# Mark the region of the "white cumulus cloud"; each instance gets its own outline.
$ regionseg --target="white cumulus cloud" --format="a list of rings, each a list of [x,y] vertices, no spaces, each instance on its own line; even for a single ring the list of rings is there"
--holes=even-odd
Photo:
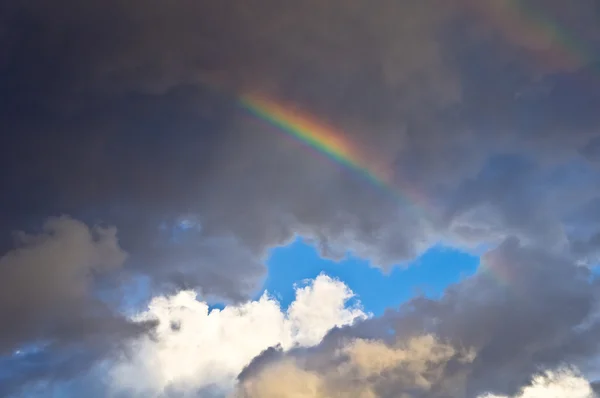
[[[228,306],[221,310],[210,310],[207,303],[198,300],[195,291],[182,291],[173,296],[153,298],[146,311],[135,317],[139,320],[156,319],[161,323],[154,336],[141,338],[132,345],[130,354],[120,359],[110,372],[111,385],[115,392],[127,392],[134,395],[159,397],[168,392],[176,392],[183,395],[210,388],[225,393],[233,387],[237,376],[251,360],[267,348],[279,345],[285,350],[295,347],[306,347],[318,344],[329,330],[337,326],[343,326],[367,317],[358,303],[349,306],[348,300],[355,295],[344,283],[322,274],[304,286],[296,288],[296,297],[287,310],[282,309],[278,301],[266,293],[258,300],[234,306]]]
[[[561,369],[557,371],[550,371],[537,375],[533,380],[531,384],[525,387],[516,395],[512,398],[591,398],[595,397],[594,393],[589,382],[576,371],[572,369]],[[511,397],[487,394],[479,398],[511,398]]]

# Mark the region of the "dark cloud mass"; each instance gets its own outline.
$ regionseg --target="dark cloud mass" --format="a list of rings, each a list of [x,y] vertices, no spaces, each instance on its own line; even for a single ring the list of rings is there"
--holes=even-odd
[[[48,219],[39,234],[32,235],[20,232],[15,235],[17,247],[0,258],[0,270],[2,274],[0,285],[0,322],[3,326],[0,332],[0,355],[20,354],[33,349],[29,364],[19,364],[17,360],[8,363],[9,375],[0,374],[0,392],[4,394],[16,383],[38,376],[41,371],[35,362],[43,362],[44,357],[52,358],[53,354],[58,355],[59,359],[53,364],[55,375],[78,372],[74,362],[84,365],[91,360],[88,350],[98,354],[122,340],[142,333],[152,325],[132,322],[121,315],[107,303],[94,297],[92,290],[94,279],[123,265],[126,255],[118,245],[115,228],[88,228],[84,223],[66,217]],[[66,353],[73,353],[73,358],[60,358]]]
[[[94,361],[123,339],[146,329],[122,317],[113,305],[100,297],[103,285],[112,289],[132,277],[149,276],[153,290],[196,288],[205,296],[240,301],[254,294],[265,276],[264,258],[269,248],[286,243],[299,234],[315,241],[325,255],[337,258],[350,251],[384,269],[414,257],[437,241],[469,248],[498,245],[484,261],[512,279],[505,285],[483,273],[448,290],[439,302],[416,298],[403,309],[357,327],[366,333],[395,328],[400,346],[365,347],[397,359],[415,350],[424,356],[442,350],[425,384],[397,389],[393,380],[405,378],[394,367],[363,396],[460,397],[491,391],[514,393],[538,370],[570,362],[583,366],[595,356],[597,324],[588,320],[597,309],[597,287],[588,270],[572,264],[596,265],[600,246],[599,206],[600,100],[600,15],[597,1],[388,1],[345,0],[288,2],[223,0],[219,1],[108,0],[104,1],[0,1],[0,246],[5,254],[0,258],[0,353],[11,353],[31,341],[49,341],[48,352],[64,353],[90,345],[80,362]],[[297,106],[342,131],[346,138],[376,157],[390,170],[402,200],[307,149],[244,111],[236,97],[251,90]],[[39,367],[0,378],[15,387],[57,375]],[[328,380],[329,360],[292,368],[310,373],[315,366],[325,369],[319,385],[338,386],[343,380]],[[443,396],[444,382],[466,385],[465,391]],[[353,362],[341,378],[365,371]],[[426,330],[437,337],[409,340]],[[315,352],[330,350],[328,339]]]
[[[96,229],[91,231],[83,224],[67,218],[48,219],[41,235],[17,234],[17,248],[3,256],[0,262],[3,276],[2,281],[2,293],[0,317],[5,325],[13,324],[18,328],[24,328],[13,335],[11,328],[2,328],[2,350],[16,349],[14,339],[19,340],[46,335],[42,325],[50,318],[56,317],[61,312],[71,313],[67,306],[88,295],[90,280],[95,272],[107,272],[122,265],[126,257],[118,245],[114,229]],[[38,328],[40,336],[28,336],[27,333]]]

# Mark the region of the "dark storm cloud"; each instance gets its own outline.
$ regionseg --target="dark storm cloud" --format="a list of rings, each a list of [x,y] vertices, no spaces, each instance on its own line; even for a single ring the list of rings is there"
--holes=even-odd
[[[435,26],[448,11],[437,3],[433,13],[421,5],[370,7],[357,1],[342,8],[313,2],[287,6],[225,2],[214,5],[186,1],[178,3],[110,1],[96,6],[67,1],[51,5],[34,2],[4,6],[6,56],[2,63],[2,118],[11,134],[3,137],[3,178],[8,194],[2,198],[4,207],[13,210],[3,215],[5,225],[15,228],[38,223],[45,215],[66,212],[86,220],[111,222],[120,228],[123,244],[131,254],[131,263],[149,270],[167,266],[174,270],[158,273],[176,275],[178,266],[189,269],[192,256],[197,263],[204,255],[194,246],[183,251],[164,244],[157,227],[183,213],[200,213],[204,237],[235,242],[226,250],[255,253],[245,262],[230,265],[226,281],[195,263],[201,286],[232,297],[253,287],[246,279],[261,275],[262,267],[256,264],[267,246],[284,242],[300,230],[325,241],[360,242],[365,256],[372,252],[373,235],[385,236],[383,262],[414,254],[412,238],[398,226],[386,224],[394,205],[327,163],[316,163],[260,125],[249,123],[235,106],[235,92],[256,87],[311,103],[326,93],[319,113],[343,114],[361,109],[353,131],[372,130],[370,123],[390,114],[411,96],[397,97],[385,87],[415,85],[409,92],[425,94],[424,102],[447,102],[457,97],[457,84],[445,71]],[[386,120],[386,135],[371,135],[382,147],[397,139],[395,121]],[[424,23],[397,28],[397,21],[408,13]],[[426,90],[409,77],[414,72],[432,77],[423,80]],[[372,199],[381,204],[375,208],[363,206]],[[412,41],[412,36],[424,37],[418,47]],[[408,222],[405,213],[391,219]],[[399,232],[407,243],[395,244]],[[216,83],[227,95],[209,88]],[[409,235],[426,235],[415,228]],[[354,103],[346,99],[351,97],[363,98]]]
[[[250,251],[255,259],[230,270],[241,279],[262,274],[258,262],[266,247],[285,242],[298,231],[317,239],[332,256],[349,248],[383,266],[413,256],[437,238],[450,221],[441,224],[436,213],[460,215],[479,202],[465,197],[460,188],[485,165],[491,154],[526,150],[528,158],[568,156],[587,147],[598,123],[596,80],[586,68],[583,58],[575,77],[542,76],[529,61],[535,60],[535,52],[519,58],[518,42],[501,40],[506,26],[469,13],[468,3],[449,4],[438,1],[370,4],[366,2],[304,2],[296,4],[224,2],[218,4],[186,1],[174,3],[111,0],[95,6],[69,1],[52,5],[33,2],[4,6],[6,57],[2,62],[4,119],[12,134],[4,140],[5,156],[6,184],[16,187],[2,202],[13,209],[5,223],[19,226],[25,217],[63,211],[84,218],[117,224],[134,262],[150,269],[190,262],[161,247],[158,225],[186,212],[199,214],[206,238],[233,237],[231,250]],[[418,215],[413,209],[401,208],[387,196],[327,162],[317,162],[265,126],[253,121],[235,105],[235,94],[251,88],[299,104],[345,131],[349,139],[379,155],[383,162],[393,166],[403,189],[420,191],[432,204]],[[549,217],[544,223],[559,222],[550,210],[523,220],[514,210],[525,212],[538,200],[521,193],[532,177],[521,177],[516,200],[494,196],[496,211],[507,213],[498,229],[539,231],[537,218]],[[516,98],[516,94],[538,83],[549,89]],[[576,33],[589,41],[594,32],[590,22]],[[163,255],[135,258],[149,248],[165,250]],[[230,296],[239,288],[233,280],[219,292]],[[461,211],[447,208],[445,197],[457,198]],[[575,12],[589,19],[590,3]],[[205,286],[222,283],[204,273]],[[499,35],[479,34],[490,25]]]
[[[475,397],[486,392],[501,394],[514,394],[541,370],[558,368],[565,363],[581,365],[596,357],[600,342],[597,337],[599,325],[596,315],[599,287],[596,280],[591,281],[589,269],[572,264],[564,258],[522,246],[517,239],[511,238],[483,256],[485,271],[448,289],[440,300],[417,298],[408,302],[397,311],[391,311],[380,318],[365,321],[361,324],[333,331],[319,347],[284,355],[273,355],[274,350],[268,350],[242,373],[242,382],[251,385],[276,374],[278,364],[293,360],[297,367],[289,372],[308,371],[321,376],[330,393],[352,385],[362,388],[366,385],[378,396],[441,397]],[[354,379],[356,373],[345,373],[345,367],[377,368],[387,362],[387,367],[371,377]],[[364,346],[360,356],[341,357],[335,353],[344,347],[355,347],[351,341],[357,340],[377,345]],[[432,351],[425,356],[428,366],[420,367],[407,361],[428,352],[430,344]],[[420,349],[413,347],[413,356],[397,355],[397,349],[408,350],[416,340]],[[429,381],[416,386],[405,380],[423,377]],[[436,336],[437,342],[424,336]],[[439,350],[446,350],[448,355],[441,355]]]
[[[383,267],[414,256],[438,239],[472,245],[499,241],[514,234],[528,244],[552,247],[579,256],[590,256],[598,226],[587,225],[598,207],[585,205],[599,199],[597,157],[600,97],[600,76],[597,71],[598,24],[597,1],[527,3],[550,17],[558,31],[576,36],[586,49],[572,48],[529,18],[509,12],[497,0],[484,10],[467,1],[315,1],[289,2],[224,0],[220,2],[111,0],[92,4],[72,0],[0,3],[0,122],[0,164],[2,245],[10,251],[8,230],[37,228],[48,215],[70,214],[87,222],[117,226],[121,245],[129,254],[123,270],[149,274],[155,284],[199,289],[203,294],[239,300],[252,294],[264,274],[263,259],[267,249],[301,234],[316,240],[325,253],[336,258],[351,250]],[[240,109],[235,96],[252,89],[295,104],[342,130],[346,137],[391,166],[403,194],[416,191],[423,200],[410,207],[325,159],[319,159]],[[195,216],[199,228],[181,232],[176,222],[183,215]],[[24,328],[38,316],[33,304],[19,315],[25,319],[14,326]],[[66,299],[76,315],[87,313],[87,301]],[[68,276],[58,293],[73,292],[79,285]],[[572,179],[570,169],[585,170],[586,179]],[[547,328],[563,333],[560,317]],[[43,299],[38,305],[54,306],[57,301]],[[470,311],[481,311],[474,303],[464,301]],[[19,280],[39,271],[36,266]],[[445,298],[434,309],[453,299]]]

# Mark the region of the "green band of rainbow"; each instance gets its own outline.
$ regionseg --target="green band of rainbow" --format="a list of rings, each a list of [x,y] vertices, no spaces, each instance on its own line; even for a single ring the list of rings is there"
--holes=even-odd
[[[471,4],[495,24],[512,41],[544,54],[546,58],[545,62],[555,63],[559,66],[574,68],[575,67],[592,67],[598,69],[600,55],[574,33],[562,26],[544,10],[533,6],[529,1],[521,0],[471,0]]]
[[[329,125],[292,107],[283,105],[279,102],[265,96],[253,94],[248,94],[240,97],[240,102],[244,108],[260,119],[276,127],[280,131],[310,147],[337,163],[361,175],[377,187],[383,188],[405,204],[415,209],[423,216],[423,208],[427,206],[425,198],[413,187],[395,182],[392,167],[382,167],[379,161],[373,156],[369,156],[366,150],[353,143],[347,136]]]

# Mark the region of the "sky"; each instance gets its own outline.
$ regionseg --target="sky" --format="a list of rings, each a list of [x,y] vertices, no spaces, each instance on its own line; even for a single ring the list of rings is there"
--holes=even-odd
[[[380,317],[388,307],[396,307],[418,294],[433,298],[439,298],[447,287],[475,273],[479,264],[478,256],[444,247],[433,247],[416,259],[393,269],[387,274],[378,269],[371,267],[367,261],[351,257],[337,262],[321,257],[315,247],[301,240],[296,240],[287,246],[273,249],[267,261],[268,273],[262,288],[278,298],[281,305],[286,308],[294,298],[294,286],[315,278],[322,273],[342,281],[356,294],[366,311]]]
[[[0,1],[0,297],[0,397],[229,398],[390,398],[594,398],[600,389],[600,189],[600,6],[597,0],[382,1],[344,0],[287,2],[227,0],[218,1],[108,0],[97,2],[31,0],[26,2]]]

